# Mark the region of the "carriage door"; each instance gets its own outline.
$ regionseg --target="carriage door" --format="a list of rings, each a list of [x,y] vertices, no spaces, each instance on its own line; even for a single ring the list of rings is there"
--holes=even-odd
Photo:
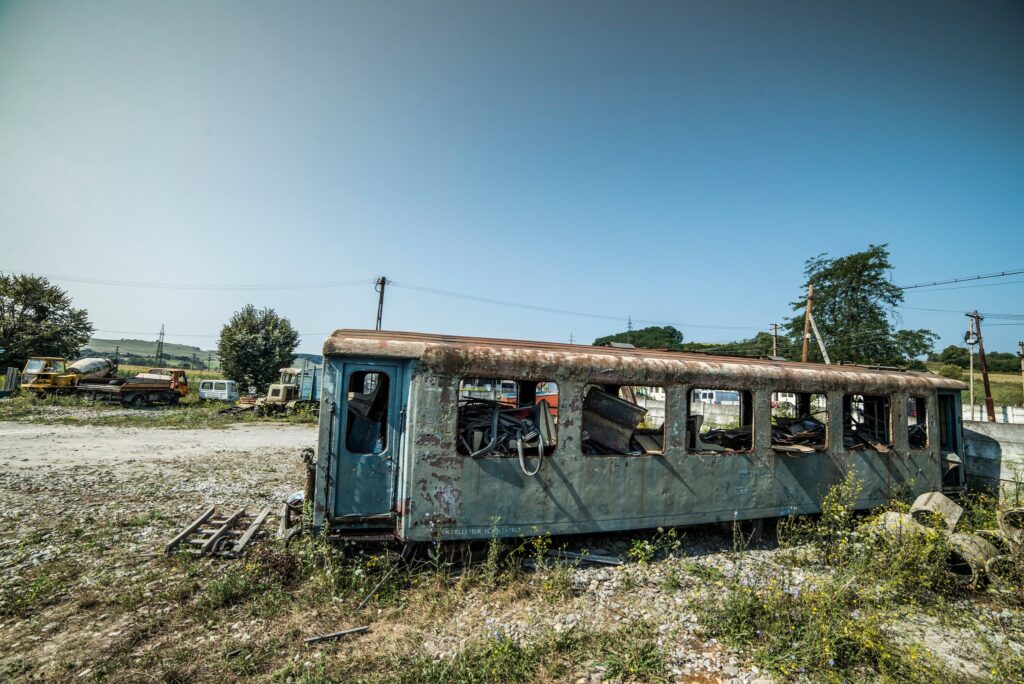
[[[354,518],[389,517],[392,509],[394,474],[399,462],[401,421],[402,375],[397,365],[369,363],[365,364],[344,363],[338,395],[342,400],[340,433],[336,442],[335,497],[334,514],[340,518]]]

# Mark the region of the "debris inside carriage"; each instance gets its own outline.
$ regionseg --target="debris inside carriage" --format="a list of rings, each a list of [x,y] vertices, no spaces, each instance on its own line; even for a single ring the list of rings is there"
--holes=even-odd
[[[634,402],[592,386],[584,400],[582,452],[588,455],[641,455],[649,453],[659,453],[663,450],[664,438],[664,427],[652,428],[640,427],[649,412]]]
[[[512,457],[521,451],[529,451],[531,455],[543,456],[550,453],[557,445],[557,428],[552,417],[547,400],[538,401],[534,406],[510,407],[498,401],[474,398],[460,403],[458,416],[459,436],[457,450],[462,454],[476,458],[493,454]]]

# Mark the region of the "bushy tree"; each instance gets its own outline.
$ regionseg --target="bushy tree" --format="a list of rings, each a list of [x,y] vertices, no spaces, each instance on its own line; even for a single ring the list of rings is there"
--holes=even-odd
[[[291,325],[288,319],[278,315],[272,308],[258,309],[250,303],[233,315],[221,331],[218,343],[218,352],[222,370],[227,377],[239,383],[242,388],[255,387],[261,394],[278,376],[281,368],[291,365],[300,335]]]
[[[683,340],[683,333],[672,326],[661,327],[653,326],[631,331],[623,332],[602,337],[595,340],[594,345],[599,346],[606,345],[611,342],[629,343],[639,348],[656,349],[669,349],[678,350]]]
[[[966,347],[951,345],[945,348],[938,356],[937,360],[945,364],[949,364],[957,366],[961,368],[968,368],[970,359],[970,355]]]
[[[945,364],[940,367],[938,372],[941,376],[955,380],[964,380],[964,371],[959,365],[951,364]]]
[[[821,254],[806,261],[804,291],[813,283],[813,315],[832,361],[866,364],[903,365],[914,363],[916,358],[930,352],[937,337],[931,330],[895,330],[895,324],[900,320],[895,308],[903,301],[903,292],[889,281],[888,272],[892,269],[887,246],[883,245],[869,245],[867,250],[836,259]],[[791,303],[797,314],[786,322],[787,331],[796,348],[800,348],[803,336],[805,298]],[[816,343],[812,339],[809,344],[809,360],[823,361]]]
[[[29,356],[58,356],[74,358],[82,346],[87,343],[94,329],[88,318],[87,310],[73,308],[71,299],[66,292],[43,277],[28,275],[12,275],[0,274],[0,349],[0,367],[13,366],[21,368]]]

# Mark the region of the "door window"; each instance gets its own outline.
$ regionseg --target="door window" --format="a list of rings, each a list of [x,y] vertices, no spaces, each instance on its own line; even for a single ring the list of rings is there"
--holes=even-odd
[[[346,430],[346,449],[351,453],[359,454],[382,453],[388,448],[388,417],[390,386],[390,378],[386,373],[378,371],[354,371],[349,377],[347,390],[348,402],[348,414]]]

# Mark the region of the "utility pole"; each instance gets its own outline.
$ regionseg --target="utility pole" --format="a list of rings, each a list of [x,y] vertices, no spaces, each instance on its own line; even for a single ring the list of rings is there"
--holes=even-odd
[[[969,357],[969,396],[971,421],[975,421],[974,378],[974,353],[973,348],[977,343],[977,337],[974,331],[974,318],[969,317],[969,330],[964,336],[964,340],[968,347]]]
[[[631,316],[628,316],[627,323],[627,343],[631,343],[631,335],[633,328],[632,319],[631,321]]]
[[[777,347],[778,337],[778,324],[772,322],[771,326],[773,331],[772,348],[772,356],[778,357]]]
[[[119,345],[115,345],[115,366],[119,365]],[[1022,373],[1024,373],[1024,363],[1022,363]]]
[[[995,414],[994,404],[992,396],[986,358],[983,345],[983,340],[980,323],[983,318],[976,310],[966,315],[973,319],[975,332],[976,333],[979,353],[979,358],[982,368],[983,382],[985,394],[986,417],[988,422],[995,422]]]
[[[809,318],[814,335],[824,360],[825,364],[832,365],[828,354],[821,335],[817,327],[816,322],[813,316],[813,313],[809,313]]]
[[[569,340],[569,344],[574,344],[575,342],[574,335],[572,331],[570,331]],[[1022,362],[1022,374],[1024,374],[1024,362]]]
[[[207,371],[212,369],[212,353],[208,353],[207,367]]]
[[[196,354],[192,352],[192,358],[190,366],[190,370],[194,370],[195,368],[196,358]]]
[[[162,323],[157,345],[156,356],[156,365],[159,367],[161,364],[161,359],[163,354],[165,327]]]
[[[804,332],[802,350],[802,362],[807,364],[808,358],[811,319],[811,315],[813,292],[813,284],[808,284],[808,290],[806,306]]]
[[[385,289],[388,281],[386,277],[382,276],[377,279],[375,286],[375,291],[379,292],[379,297],[375,329],[379,331],[382,325],[382,316],[384,301]]]

